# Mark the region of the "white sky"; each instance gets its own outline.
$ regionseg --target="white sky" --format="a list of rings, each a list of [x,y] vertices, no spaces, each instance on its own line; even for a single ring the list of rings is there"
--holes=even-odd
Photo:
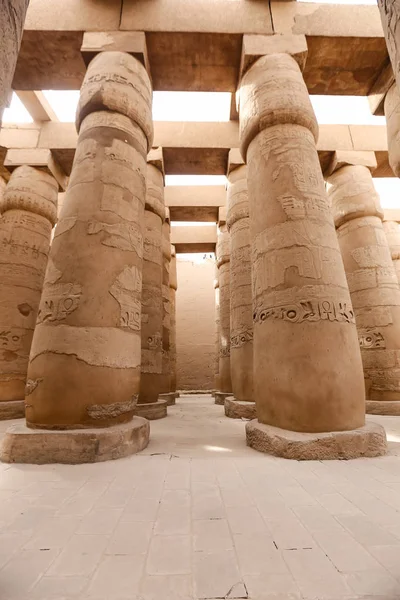
[[[231,93],[189,92],[153,92],[153,117],[155,121],[229,121]],[[341,96],[310,96],[319,124],[360,124],[385,125],[385,117],[374,117],[370,111],[367,97]],[[65,122],[74,122],[79,91],[43,91],[60,121]],[[381,203],[384,208],[400,208],[400,182],[397,178],[379,179],[374,180],[377,190],[381,197]],[[166,185],[226,185],[226,180],[225,176],[168,175],[166,179]],[[28,123],[33,121],[15,93],[13,95],[11,105],[4,113],[3,123]],[[370,4],[374,4],[376,0],[370,0]]]

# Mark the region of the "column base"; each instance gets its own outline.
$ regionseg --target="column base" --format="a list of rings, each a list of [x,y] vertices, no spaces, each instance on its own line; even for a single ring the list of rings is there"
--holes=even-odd
[[[24,400],[19,400],[21,401],[16,401],[0,402],[0,421],[5,420],[9,420],[13,419],[24,418],[25,414],[25,404]]]
[[[156,420],[161,419],[167,417],[167,401],[161,399],[154,403],[137,404],[135,408],[134,414],[137,416],[142,417],[149,420]]]
[[[167,393],[159,394],[159,400],[164,400],[166,401],[168,406],[175,405],[176,403],[176,398],[178,398],[179,397],[179,393],[175,392],[169,392],[171,393]]]
[[[214,395],[215,400],[215,404],[224,406],[225,402],[225,399],[229,397],[232,397],[232,393],[225,393],[217,391],[216,391]]]
[[[396,416],[400,416],[400,401],[378,401],[366,400],[366,413],[369,414],[381,415]]]
[[[18,424],[9,428],[5,435],[3,443],[0,449],[0,461],[7,463],[50,464],[54,463],[71,464],[94,463],[126,457],[141,451],[149,444],[150,425],[146,419],[135,417],[128,423],[107,428],[100,428],[65,430],[50,430],[30,429],[24,424]]]
[[[257,418],[256,410],[256,406],[255,402],[237,400],[232,396],[225,399],[225,415],[230,418],[237,419],[247,419],[251,420]]]
[[[376,457],[386,454],[387,446],[385,429],[380,425],[370,422],[366,423],[363,427],[348,431],[320,433],[303,433],[286,430],[263,424],[257,420],[253,420],[246,424],[246,435],[247,445],[261,452],[284,458],[298,460],[310,460],[351,459],[361,457]]]

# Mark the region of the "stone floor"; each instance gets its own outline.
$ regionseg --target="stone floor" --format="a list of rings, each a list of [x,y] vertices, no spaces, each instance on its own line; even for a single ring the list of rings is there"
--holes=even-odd
[[[265,456],[244,446],[244,423],[224,418],[222,407],[214,405],[211,397],[181,397],[167,419],[151,423],[152,439],[148,449],[140,455],[114,462],[77,466],[0,466],[0,600],[171,600],[248,598],[252,600],[349,599],[400,599],[400,418],[373,417],[387,427],[391,453],[385,458],[298,463]],[[0,423],[1,435],[10,423]]]

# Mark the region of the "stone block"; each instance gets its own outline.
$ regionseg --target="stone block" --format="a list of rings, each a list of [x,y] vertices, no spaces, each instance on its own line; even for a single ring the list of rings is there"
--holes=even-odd
[[[225,415],[230,418],[237,419],[247,419],[251,420],[257,418],[256,407],[255,402],[243,401],[237,400],[233,397],[226,398],[224,403],[225,411]]]
[[[400,416],[400,401],[380,401],[366,400],[366,413],[369,414],[381,415],[394,416]]]
[[[215,404],[223,406],[225,405],[225,402],[226,398],[232,396],[232,394],[230,393],[225,393],[216,391],[214,396],[215,400]]]

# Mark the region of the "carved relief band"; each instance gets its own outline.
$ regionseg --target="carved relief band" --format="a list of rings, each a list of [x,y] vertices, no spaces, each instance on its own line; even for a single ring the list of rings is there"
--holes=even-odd
[[[57,217],[58,182],[49,174],[28,166],[21,166],[13,172],[0,203],[0,347],[0,419],[23,417],[24,413],[24,398],[29,356],[36,319],[40,310],[39,306],[49,251],[51,232]],[[57,305],[55,311],[68,309]]]

